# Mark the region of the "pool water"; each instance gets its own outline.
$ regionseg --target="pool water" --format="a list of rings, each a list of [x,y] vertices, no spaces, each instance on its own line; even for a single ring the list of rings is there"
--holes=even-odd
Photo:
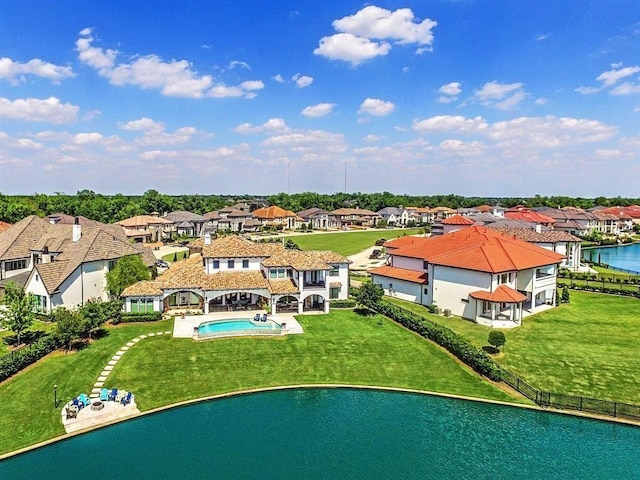
[[[197,479],[343,479],[467,479],[482,480],[625,479],[640,478],[640,428],[541,411],[424,395],[345,389],[297,389],[245,395],[196,404],[142,417],[71,438],[0,462],[0,478],[14,480],[40,478],[49,480],[74,478]]]
[[[217,334],[233,332],[256,332],[275,331],[279,333],[281,329],[278,324],[270,320],[266,322],[253,323],[250,319],[235,319],[231,320],[221,320],[203,323],[198,328],[198,336],[214,336]]]

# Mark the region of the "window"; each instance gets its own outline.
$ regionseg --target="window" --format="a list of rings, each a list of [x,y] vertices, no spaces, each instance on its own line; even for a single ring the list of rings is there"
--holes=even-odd
[[[146,313],[153,312],[153,298],[134,298],[130,300],[131,312],[134,313]]]
[[[289,268],[288,270],[287,268],[287,278],[293,278],[293,270]]]
[[[499,281],[499,284],[511,283],[512,279],[512,274],[510,273],[500,274],[498,281]]]
[[[339,298],[340,288],[341,287],[331,287],[330,290],[330,299],[337,299]]]
[[[423,262],[423,269],[426,270],[428,269],[428,263],[425,259]]]
[[[110,260],[108,263],[108,270],[111,271],[115,266],[117,262],[116,260]]]
[[[219,260],[213,260],[213,269],[218,269],[220,268],[220,264]]]
[[[463,298],[462,297],[461,302],[465,303],[469,303],[469,300],[467,298]]]
[[[245,269],[249,268],[249,260],[247,259],[243,259],[242,262],[242,268]]]
[[[14,270],[25,269],[27,266],[27,262],[26,258],[21,260],[16,260],[5,262],[5,271],[10,271]]]
[[[271,278],[273,279],[277,278],[277,270],[275,269],[270,269],[269,274],[269,278]]]
[[[340,271],[339,267],[335,266],[332,266],[332,270],[330,270],[329,275],[330,276],[334,277],[339,276],[339,271]]]
[[[231,259],[232,260],[228,260],[227,264],[227,268],[230,269],[234,269],[235,263],[235,261]]]

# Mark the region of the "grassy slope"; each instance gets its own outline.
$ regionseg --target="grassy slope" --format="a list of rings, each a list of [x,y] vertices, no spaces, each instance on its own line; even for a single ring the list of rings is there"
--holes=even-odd
[[[525,319],[522,327],[504,332],[507,339],[505,351],[496,361],[538,388],[551,391],[640,404],[640,369],[637,354],[640,348],[640,303],[637,299],[575,291],[571,291],[571,303]],[[479,346],[486,345],[490,329],[458,318],[446,318],[426,313],[425,308],[411,304],[410,308],[466,337]]]
[[[286,237],[293,241],[303,250],[332,250],[344,256],[352,255],[374,245],[375,241],[381,238],[387,239],[387,240],[405,235],[413,235],[418,233],[418,229],[393,229],[395,230],[352,231],[332,233],[297,235]]]
[[[441,349],[387,320],[360,317],[349,311],[334,311],[328,316],[300,316],[306,334],[280,338],[254,338],[222,339],[196,343],[190,340],[158,337],[142,341],[126,353],[109,378],[108,385],[132,390],[141,409],[145,410],[175,402],[235,390],[289,384],[318,383],[342,383],[405,387],[509,401],[514,399],[460,365]],[[140,333],[168,329],[168,322],[120,326],[111,330],[109,336],[95,343],[89,349],[69,355],[56,354],[0,385],[0,454],[64,433],[58,413],[53,407],[53,384],[58,384],[59,397],[65,401],[82,392],[88,393],[99,372],[118,348]]]

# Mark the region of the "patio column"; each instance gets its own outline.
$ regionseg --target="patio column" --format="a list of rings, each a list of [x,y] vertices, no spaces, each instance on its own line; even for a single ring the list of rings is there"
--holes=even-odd
[[[206,297],[206,294],[203,298],[204,305],[204,315],[209,314],[209,302]]]
[[[299,300],[298,303],[298,314],[302,314],[304,310],[304,302],[301,300]]]
[[[325,299],[324,302],[324,313],[327,314],[329,313],[330,302]]]
[[[272,316],[277,314],[277,302],[273,300],[275,299],[272,296],[270,299],[271,311]]]

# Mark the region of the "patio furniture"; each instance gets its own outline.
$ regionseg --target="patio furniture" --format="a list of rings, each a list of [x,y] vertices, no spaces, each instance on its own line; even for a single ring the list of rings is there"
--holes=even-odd
[[[132,397],[132,393],[131,392],[127,392],[126,396],[124,396],[121,400],[121,404],[126,406],[127,405],[131,402]]]
[[[72,418],[77,418],[78,411],[78,407],[72,404],[72,405],[67,406],[65,410],[65,414],[67,419]]]
[[[121,403],[122,399],[125,398],[128,392],[127,392],[123,390],[119,390],[117,395],[116,396],[115,400],[117,403]]]
[[[109,392],[107,388],[102,388],[100,394],[100,401],[108,401]]]
[[[267,320],[267,315],[266,313],[262,315],[262,319],[261,320],[262,322],[266,322]]]
[[[118,389],[115,388],[111,390],[111,391],[108,395],[108,401],[115,401],[118,393]]]
[[[90,399],[86,394],[82,393],[78,398],[79,398],[79,402],[81,402],[85,407],[91,404],[91,400]]]
[[[261,317],[259,313],[256,313],[253,320],[256,322],[260,321]]]
[[[92,409],[90,410],[97,411],[102,410],[104,407],[105,406],[103,402],[98,400],[92,403],[90,408]]]

